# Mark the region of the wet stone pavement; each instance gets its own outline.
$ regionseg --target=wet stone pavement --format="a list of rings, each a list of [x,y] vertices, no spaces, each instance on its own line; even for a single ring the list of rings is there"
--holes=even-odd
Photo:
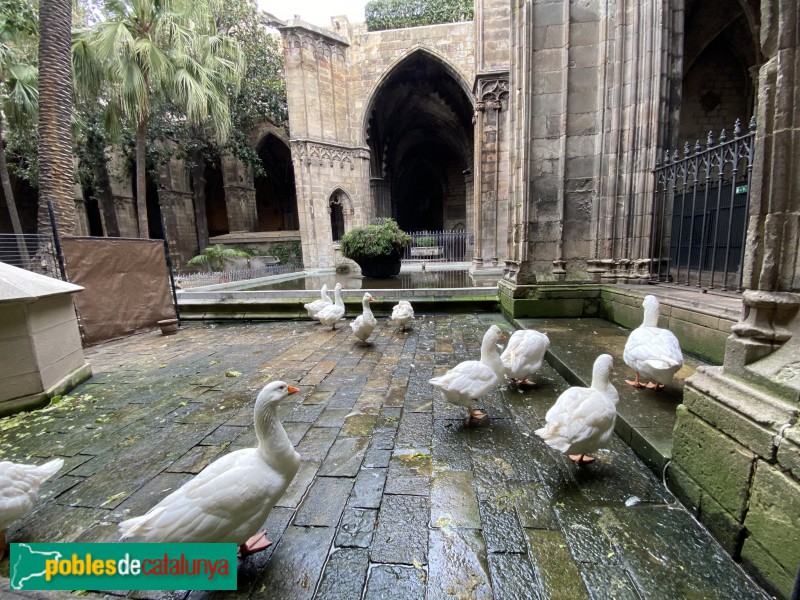
[[[52,456],[64,456],[66,467],[46,487],[36,509],[8,530],[8,541],[117,541],[116,522],[143,513],[221,454],[256,444],[251,412],[257,391],[269,380],[282,379],[301,388],[283,408],[282,422],[304,460],[296,477],[265,523],[273,547],[239,562],[237,592],[130,592],[133,598],[420,599],[599,599],[767,598],[617,437],[594,465],[578,469],[532,434],[567,383],[546,366],[532,392],[498,389],[485,402],[492,424],[484,429],[466,429],[462,409],[443,403],[426,382],[462,360],[478,357],[482,334],[492,322],[511,329],[499,314],[418,315],[412,332],[401,334],[391,322],[381,318],[370,348],[357,344],[347,326],[334,331],[309,321],[213,325],[192,323],[170,338],[149,332],[87,350],[95,376],[50,409],[0,420],[0,458],[39,463]],[[8,557],[0,565],[0,577],[8,577]],[[623,370],[617,369],[615,384],[622,386]],[[90,595],[126,596],[116,591]]]

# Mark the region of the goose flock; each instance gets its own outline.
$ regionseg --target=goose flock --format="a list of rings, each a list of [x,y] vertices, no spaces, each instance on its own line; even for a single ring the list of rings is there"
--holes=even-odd
[[[130,539],[147,542],[225,542],[238,544],[242,556],[263,550],[272,544],[259,529],[298,471],[301,460],[277,415],[277,408],[299,389],[282,381],[272,381],[258,393],[254,407],[254,425],[258,446],[226,453],[142,515],[123,520],[118,526],[121,540]],[[445,402],[468,409],[468,425],[482,425],[489,419],[486,410],[478,407],[479,401],[505,382],[511,386],[532,386],[534,377],[541,369],[550,341],[546,334],[532,330],[515,331],[502,351],[499,343],[507,337],[497,325],[491,325],[483,336],[479,360],[465,360],[429,382]],[[603,353],[595,359],[590,387],[571,387],[562,393],[546,414],[544,425],[533,432],[550,447],[569,456],[576,465],[585,465],[595,460],[590,454],[604,447],[613,435],[619,396],[611,381],[613,357]],[[637,374],[630,384],[638,388],[663,389],[683,363],[679,344],[672,332],[658,327],[659,303],[653,295],[644,298],[644,319],[642,325],[630,334],[624,350],[624,360]],[[0,461],[0,558],[4,550],[4,529],[32,509],[42,485],[62,468],[64,459],[56,459],[39,466]],[[320,299],[305,305],[308,315],[333,328],[345,317],[340,284],[335,285],[333,302],[323,285]],[[363,312],[350,324],[355,337],[364,345],[378,324],[370,308],[374,296],[365,292],[362,301]],[[390,319],[405,331],[415,316],[410,302],[402,301],[393,308]]]

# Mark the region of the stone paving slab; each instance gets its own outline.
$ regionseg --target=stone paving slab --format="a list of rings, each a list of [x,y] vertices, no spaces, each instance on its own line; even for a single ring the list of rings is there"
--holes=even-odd
[[[289,436],[302,456],[300,471],[265,523],[273,547],[240,561],[236,592],[88,592],[88,596],[192,600],[247,598],[306,599],[423,599],[734,598],[746,600],[767,598],[620,438],[614,438],[593,465],[579,469],[532,434],[555,399],[569,385],[555,369],[546,364],[533,391],[498,389],[484,400],[492,421],[487,428],[467,428],[463,409],[442,402],[426,379],[478,354],[482,335],[490,323],[512,330],[498,313],[419,315],[411,332],[400,334],[391,322],[380,318],[372,348],[357,345],[347,326],[334,332],[310,321],[189,325],[170,338],[148,332],[87,350],[95,376],[48,409],[0,420],[0,459],[40,462],[57,455],[67,459],[64,470],[44,487],[34,511],[10,527],[8,541],[117,541],[117,522],[143,512],[222,454],[255,444],[251,412],[256,393],[270,379],[282,378],[302,390],[279,412]],[[0,577],[8,575],[8,558],[0,563]],[[564,330],[552,338],[578,335]]]

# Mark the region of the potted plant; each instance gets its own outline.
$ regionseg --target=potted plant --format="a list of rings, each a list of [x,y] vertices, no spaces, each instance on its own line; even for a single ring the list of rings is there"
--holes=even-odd
[[[411,237],[400,229],[395,221],[390,218],[382,218],[378,224],[353,228],[342,236],[341,243],[342,256],[353,260],[361,267],[362,273],[365,277],[378,278],[388,278],[397,275],[400,271],[402,251],[411,242]]]

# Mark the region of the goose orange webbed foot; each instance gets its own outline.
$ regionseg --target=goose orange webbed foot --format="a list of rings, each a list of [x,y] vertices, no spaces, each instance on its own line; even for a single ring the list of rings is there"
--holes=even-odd
[[[265,550],[270,547],[273,543],[266,538],[266,531],[262,531],[248,539],[244,544],[240,544],[239,549],[240,556],[243,557]]]
[[[488,413],[484,410],[480,409],[475,409],[469,408],[468,425],[474,427],[479,427],[483,426],[488,425],[489,421]]]
[[[639,389],[647,387],[647,384],[640,383],[638,371],[635,374],[635,379],[633,380],[624,380],[627,384]]]

